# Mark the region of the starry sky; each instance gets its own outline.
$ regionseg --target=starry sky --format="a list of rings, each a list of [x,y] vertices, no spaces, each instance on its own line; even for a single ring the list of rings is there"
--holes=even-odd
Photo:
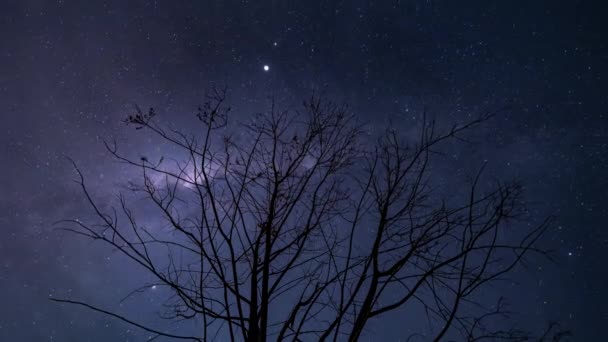
[[[228,0],[220,1],[75,1],[11,0],[0,3],[0,166],[0,287],[0,341],[142,341],[146,334],[99,314],[49,301],[48,296],[68,296],[116,307],[147,322],[158,322],[156,312],[162,295],[152,290],[134,302],[118,303],[130,290],[148,280],[147,275],[102,246],[55,230],[52,223],[62,218],[86,218],[87,212],[66,155],[78,162],[99,200],[111,201],[116,183],[130,175],[104,152],[102,139],[115,138],[132,151],[145,152],[152,144],[120,122],[135,104],[154,107],[164,118],[179,127],[188,127],[205,90],[216,84],[228,85],[235,117],[244,118],[267,107],[269,95],[293,105],[319,88],[335,100],[346,102],[363,119],[378,127],[394,122],[405,135],[425,107],[440,122],[464,121],[470,113],[505,108],[477,135],[478,147],[452,150],[448,158],[463,165],[487,159],[489,173],[498,177],[517,177],[525,183],[527,196],[537,217],[554,214],[557,218],[541,244],[555,251],[555,264],[536,259],[514,274],[511,286],[489,290],[507,296],[527,328],[539,329],[548,321],[557,320],[575,333],[575,341],[600,341],[608,321],[608,276],[605,263],[608,245],[608,196],[608,58],[606,8],[601,1],[437,1],[377,0],[329,1]],[[396,341],[402,333],[380,328],[377,336]]]

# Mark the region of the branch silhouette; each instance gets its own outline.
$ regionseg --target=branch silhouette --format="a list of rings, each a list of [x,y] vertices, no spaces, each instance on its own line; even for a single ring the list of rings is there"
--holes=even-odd
[[[453,180],[464,190],[448,199],[433,187],[432,162],[441,157],[444,144],[468,142],[466,137],[496,113],[484,113],[470,121],[443,130],[425,116],[416,138],[409,141],[390,128],[376,141],[370,141],[363,124],[345,107],[315,96],[304,101],[301,111],[279,111],[273,101],[269,112],[257,115],[245,123],[230,122],[225,89],[214,89],[196,114],[200,124],[199,135],[191,135],[158,123],[158,114],[152,109],[144,113],[139,107],[124,122],[175,148],[176,155],[134,158],[120,150],[116,142],[105,142],[106,150],[119,162],[140,173],[140,181],[130,181],[120,193],[115,207],[103,208],[90,191],[82,171],[73,163],[81,190],[92,212],[92,221],[63,220],[63,229],[111,246],[155,278],[155,283],[172,293],[166,300],[164,317],[170,320],[189,319],[203,323],[199,337],[171,335],[139,324],[120,315],[80,301],[65,299],[51,299],[58,302],[80,305],[164,337],[202,341],[221,339],[253,341],[280,340],[358,341],[365,333],[371,320],[403,310],[408,304],[417,305],[427,316],[432,331],[424,334],[427,340],[442,341],[458,336],[467,341],[495,340],[522,341],[533,336],[517,329],[493,330],[488,323],[507,316],[503,299],[488,309],[475,296],[484,288],[505,278],[530,254],[548,256],[537,244],[551,223],[551,217],[532,225],[523,202],[522,186],[518,182],[484,181],[484,167],[480,168],[469,184]],[[142,214],[124,192],[144,197],[155,213]],[[538,340],[546,340],[550,334],[563,338],[569,335],[553,324]],[[143,220],[151,221],[158,228],[142,225]],[[139,289],[130,293],[128,297],[142,293]],[[411,334],[412,341],[423,335]]]

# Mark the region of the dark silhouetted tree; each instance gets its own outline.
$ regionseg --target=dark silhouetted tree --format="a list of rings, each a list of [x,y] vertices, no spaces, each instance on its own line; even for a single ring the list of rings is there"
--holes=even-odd
[[[119,161],[139,171],[140,182],[128,182],[128,190],[145,197],[159,217],[152,222],[162,230],[141,223],[154,215],[139,216],[128,196],[121,192],[117,205],[110,210],[95,199],[76,164],[82,191],[93,212],[92,220],[67,220],[69,230],[113,247],[156,278],[155,285],[171,293],[164,305],[164,318],[179,320],[197,320],[202,326],[197,336],[184,336],[145,326],[110,310],[72,299],[52,299],[61,302],[83,305],[160,336],[197,341],[220,339],[255,341],[278,340],[359,340],[371,321],[394,314],[407,326],[410,310],[428,320],[430,328],[411,336],[411,340],[496,340],[525,341],[531,335],[515,329],[499,330],[492,328],[507,313],[502,299],[485,306],[475,295],[506,276],[530,253],[546,254],[536,247],[550,220],[531,225],[522,201],[522,188],[517,182],[483,182],[482,167],[467,184],[454,175],[449,181],[462,191],[445,198],[432,181],[430,163],[441,156],[442,145],[461,143],[467,133],[490,118],[486,113],[468,122],[442,130],[431,120],[424,120],[414,140],[388,128],[380,138],[372,138],[346,108],[312,96],[299,111],[279,111],[275,107],[238,125],[228,121],[225,90],[214,90],[197,113],[200,135],[190,135],[159,123],[155,111],[137,111],[124,122],[177,148],[174,156],[131,157],[112,143],[106,143],[107,150]],[[538,338],[548,340],[551,331]]]

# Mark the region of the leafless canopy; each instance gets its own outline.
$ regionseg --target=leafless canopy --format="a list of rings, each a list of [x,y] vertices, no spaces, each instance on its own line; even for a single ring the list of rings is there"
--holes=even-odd
[[[415,141],[408,141],[389,128],[375,145],[348,109],[312,96],[299,111],[279,111],[274,107],[242,124],[229,122],[224,90],[213,91],[197,114],[201,134],[195,137],[159,124],[154,111],[144,112],[138,108],[125,122],[177,148],[185,159],[151,157],[131,158],[109,142],[106,147],[117,160],[139,171],[142,180],[128,183],[128,190],[146,198],[159,215],[155,229],[143,224],[127,197],[121,194],[116,208],[108,210],[96,201],[78,167],[79,183],[95,215],[91,223],[71,219],[69,230],[112,246],[155,277],[157,286],[169,291],[164,313],[167,319],[200,321],[200,335],[185,336],[142,325],[129,318],[91,304],[69,299],[54,300],[82,305],[117,318],[159,336],[200,341],[223,339],[255,341],[278,340],[358,340],[372,321],[392,314],[403,322],[404,336],[417,329],[404,330],[413,315],[423,313],[431,328],[423,328],[410,340],[527,340],[528,335],[518,330],[493,330],[495,319],[506,315],[502,299],[485,306],[475,296],[481,289],[509,274],[528,253],[544,253],[535,246],[548,225],[548,220],[537,225],[513,224],[524,212],[521,199],[522,188],[516,183],[496,182],[494,188],[481,187],[482,170],[473,177],[465,192],[444,201],[436,192],[428,169],[444,143],[460,143],[466,133],[491,117],[484,114],[466,123],[440,131],[432,121],[425,120]]]

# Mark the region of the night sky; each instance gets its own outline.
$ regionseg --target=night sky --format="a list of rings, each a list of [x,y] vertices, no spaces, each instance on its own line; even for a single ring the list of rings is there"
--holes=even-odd
[[[599,341],[607,339],[608,310],[607,277],[608,221],[608,72],[608,12],[601,1],[408,1],[404,0],[302,1],[68,1],[2,1],[0,8],[0,105],[1,111],[0,188],[0,341],[145,341],[146,333],[86,309],[50,302],[48,296],[79,298],[127,313],[144,322],[156,322],[161,295],[152,289],[139,299],[118,304],[129,291],[149,280],[148,276],[104,246],[55,230],[52,222],[65,218],[90,218],[66,155],[78,162],[99,200],[112,202],[117,184],[131,175],[111,159],[104,150],[102,139],[118,139],[129,151],[146,153],[154,144],[121,122],[135,105],[153,106],[162,118],[178,127],[189,127],[205,91],[214,85],[228,85],[235,119],[243,119],[267,107],[270,95],[283,104],[296,106],[314,90],[320,90],[336,101],[349,103],[351,109],[376,128],[395,121],[397,130],[406,134],[425,108],[440,122],[453,123],[480,111],[504,109],[476,135],[477,147],[454,150],[448,157],[462,165],[487,160],[489,175],[521,178],[536,217],[557,216],[541,245],[554,250],[556,264],[535,259],[515,272],[512,285],[488,290],[508,297],[517,322],[529,329],[540,330],[553,319],[574,332],[576,341]],[[394,319],[374,324],[375,333],[364,340],[395,340],[407,334],[402,329],[415,321]]]

